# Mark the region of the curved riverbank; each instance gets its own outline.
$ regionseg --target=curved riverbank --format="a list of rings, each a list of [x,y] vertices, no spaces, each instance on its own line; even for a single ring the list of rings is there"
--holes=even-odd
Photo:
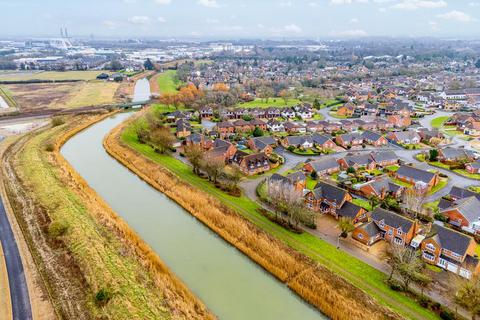
[[[214,317],[198,299],[169,270],[150,248],[97,194],[60,154],[60,149],[65,142],[76,134],[111,115],[103,114],[71,118],[66,124],[27,135],[11,149],[7,156],[9,175],[16,183],[9,188],[9,196],[35,259],[57,311],[61,317],[71,319],[89,319],[101,317],[120,319],[213,319]],[[110,301],[99,300],[98,291],[108,292]],[[63,227],[52,235],[52,226]]]
[[[108,153],[146,182],[172,199],[225,240],[234,246],[284,283],[300,296],[333,319],[400,319],[400,316],[381,306],[362,291],[322,266],[314,262],[309,258],[293,250],[278,240],[272,237],[211,196],[187,183],[157,163],[147,158],[121,141],[121,135],[132,119],[115,128],[104,140],[104,146]]]

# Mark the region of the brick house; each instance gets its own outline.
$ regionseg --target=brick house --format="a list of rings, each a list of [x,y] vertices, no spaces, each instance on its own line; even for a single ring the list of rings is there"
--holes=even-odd
[[[387,241],[392,242],[399,245],[408,245],[418,232],[419,228],[418,224],[415,221],[397,214],[393,212],[377,207],[371,214],[371,219],[377,226],[380,230],[381,237]]]
[[[306,187],[306,178],[305,176],[302,172],[298,171],[288,174],[287,176],[283,176],[279,174],[273,174],[269,179],[269,183],[277,181],[281,183],[286,187],[288,187],[292,186],[295,190],[299,191],[303,191]]]
[[[388,140],[383,136],[382,135],[372,131],[364,131],[361,136],[363,139],[365,143],[372,145],[376,147],[380,147],[388,145]]]
[[[431,232],[427,236],[421,243],[422,259],[427,263],[438,266],[444,269],[457,274],[465,278],[469,278],[473,275],[479,274],[480,270],[480,264],[476,252],[477,244],[473,238],[451,229],[437,225],[433,225]]]
[[[273,148],[277,146],[277,141],[272,137],[267,137],[269,136],[265,137],[258,137],[250,138],[247,142],[248,147],[252,150],[256,151],[257,152],[263,152],[268,156],[272,155],[273,149]]]
[[[346,170],[350,167],[352,167],[356,170],[363,168],[368,170],[372,170],[376,167],[376,163],[375,162],[369,154],[364,153],[360,153],[358,154],[347,154],[345,157],[338,159],[338,163],[340,164],[341,168]]]
[[[357,133],[351,133],[347,134],[343,134],[335,137],[335,142],[339,145],[345,148],[349,147],[353,147],[360,146],[363,144],[363,140],[362,135],[361,135]]]
[[[398,115],[392,115],[387,117],[387,121],[394,125],[395,127],[400,128],[405,128],[411,125],[411,118],[409,117],[405,117]]]
[[[315,172],[319,175],[332,174],[340,171],[340,167],[337,161],[334,157],[323,157],[312,161],[308,161],[304,164],[303,168],[306,172],[310,173]]]
[[[248,154],[242,151],[237,151],[232,158],[232,162],[236,163],[239,167],[241,172],[247,175],[253,175],[271,170],[271,165],[267,155],[263,152],[252,154]]]
[[[402,165],[395,173],[394,171],[394,177],[399,180],[416,186],[420,190],[425,191],[430,191],[433,187],[437,185],[440,180],[438,174],[409,166]]]
[[[448,217],[448,223],[458,228],[474,233],[480,233],[480,200],[475,196],[471,196],[456,200],[450,203],[450,205],[440,210],[440,213],[447,217]]]

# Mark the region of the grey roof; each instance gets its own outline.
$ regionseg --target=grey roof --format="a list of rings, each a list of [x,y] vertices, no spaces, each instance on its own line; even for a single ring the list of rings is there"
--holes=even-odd
[[[400,131],[396,132],[393,132],[400,141],[411,140],[416,137],[419,141],[420,140],[420,136],[414,131]]]
[[[313,191],[312,191],[317,199],[322,198],[324,198],[331,202],[335,202],[334,201],[338,204],[342,204],[348,192],[340,188],[324,182],[319,181],[316,185]]]
[[[373,152],[370,154],[374,161],[376,162],[389,161],[394,160],[398,160],[399,158],[397,155],[394,151],[380,151],[378,152]]]
[[[348,166],[353,166],[356,164],[360,166],[365,166],[375,161],[369,156],[371,155],[367,154],[355,154],[353,155],[351,154],[344,157],[344,159]]]
[[[480,201],[480,194],[472,191],[455,186],[453,186],[450,191],[449,194],[450,195],[453,197],[460,199],[469,197],[474,196],[478,198]]]
[[[369,141],[376,141],[382,137],[383,136],[375,132],[371,131],[364,131],[361,136],[365,139]]]
[[[313,134],[312,137],[314,143],[322,145],[326,142],[332,139],[331,138],[331,137],[326,135],[322,135],[317,133],[315,134]]]
[[[435,240],[442,248],[456,253],[461,255],[465,254],[472,240],[472,238],[466,235],[456,231],[449,228],[437,225],[433,225],[432,230],[429,236]]]
[[[446,158],[449,159],[461,159],[470,158],[474,157],[474,152],[472,151],[459,148],[454,148],[448,147],[440,150],[441,154]]]
[[[345,217],[347,217],[351,219],[354,219],[362,208],[362,207],[359,206],[349,201],[345,201],[345,202],[339,210],[337,210],[337,214],[340,216]]]
[[[396,172],[396,174],[404,177],[408,177],[413,179],[415,181],[421,181],[427,183],[428,183],[432,180],[435,175],[434,173],[416,168],[402,165]]]
[[[383,192],[381,191],[393,192],[397,192],[402,186],[396,184],[390,181],[391,180],[385,177],[381,179],[375,180],[371,183],[371,187],[375,190],[377,194],[381,194]]]
[[[453,201],[442,198],[441,198],[438,204],[438,208],[442,210],[448,208],[452,206]]]
[[[454,202],[452,206],[448,208],[441,210],[444,211],[448,210],[457,209],[471,224],[471,222],[480,220],[480,201],[475,196],[471,196],[466,198],[460,199]]]
[[[315,171],[322,171],[335,168],[339,168],[339,164],[335,158],[330,156],[331,157],[323,157],[317,160],[316,160],[309,162],[312,167]]]
[[[381,232],[381,231],[375,223],[376,222],[370,221],[359,226],[359,228],[364,230],[370,237],[372,237],[376,235]]]
[[[361,135],[357,133],[351,133],[349,134],[343,134],[339,136],[344,142],[350,142],[354,140],[363,140]]]
[[[312,136],[290,136],[286,137],[287,140],[289,145],[300,145],[306,142],[313,143],[313,139]]]
[[[383,220],[385,224],[389,226],[398,229],[400,226],[403,232],[408,232],[414,224],[414,221],[390,211],[377,207],[371,214],[372,219],[378,224],[379,222]]]
[[[290,180],[292,182],[302,181],[306,180],[306,178],[304,173],[300,171],[296,171],[296,172],[291,173],[286,176],[286,178]]]

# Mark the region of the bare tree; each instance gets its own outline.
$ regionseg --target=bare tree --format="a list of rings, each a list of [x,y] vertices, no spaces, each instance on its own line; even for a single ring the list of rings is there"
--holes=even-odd
[[[416,217],[418,213],[423,213],[423,204],[426,198],[426,193],[424,192],[418,192],[420,191],[413,189],[415,188],[409,188],[404,191],[403,198],[402,198],[404,206],[407,210],[408,211],[415,214]]]
[[[480,276],[474,276],[468,280],[462,280],[458,286],[455,295],[455,299],[458,304],[466,308],[470,313],[472,317],[472,320],[475,320],[477,316],[480,316]]]
[[[186,158],[187,158],[192,165],[194,174],[198,174],[199,173],[199,169],[202,163],[204,156],[204,151],[202,145],[193,144],[192,145],[186,146],[184,150]]]
[[[388,251],[388,262],[391,267],[391,272],[389,276],[390,281],[395,273],[398,275],[403,285],[403,290],[408,291],[411,282],[426,283],[432,281],[423,272],[424,264],[420,257],[420,252],[400,245],[391,244]]]
[[[149,139],[154,148],[160,153],[165,153],[169,151],[173,146],[173,144],[176,140],[172,133],[170,132],[169,128],[165,127],[161,127],[157,128],[150,131]]]
[[[218,178],[222,172],[225,166],[225,161],[220,157],[210,154],[212,153],[208,153],[204,155],[204,158],[201,165],[207,174],[210,180],[216,183]]]

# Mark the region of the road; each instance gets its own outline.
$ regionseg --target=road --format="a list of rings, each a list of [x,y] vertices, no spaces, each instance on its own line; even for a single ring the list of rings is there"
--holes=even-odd
[[[32,315],[28,289],[21,258],[10,223],[6,214],[5,208],[2,201],[0,201],[0,241],[2,245],[4,253],[8,276],[12,308],[12,320],[28,320],[32,319]]]

